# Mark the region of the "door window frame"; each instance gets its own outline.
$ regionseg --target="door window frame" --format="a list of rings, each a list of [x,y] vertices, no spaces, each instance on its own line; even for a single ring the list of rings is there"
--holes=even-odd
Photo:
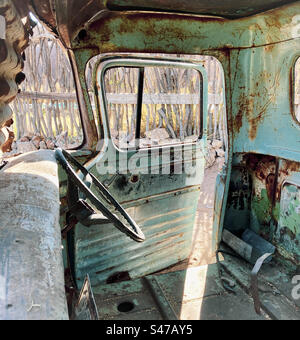
[[[172,59],[142,58],[138,58],[133,56],[131,57],[110,57],[106,59],[101,59],[96,66],[94,75],[95,99],[98,107],[99,121],[102,125],[100,127],[104,134],[104,148],[106,149],[111,142],[118,152],[126,152],[131,150],[120,149],[113,141],[111,137],[111,129],[109,125],[109,120],[107,107],[108,105],[105,88],[105,77],[106,71],[113,68],[122,67],[140,68],[149,67],[169,67],[185,69],[194,69],[199,73],[201,80],[200,102],[202,115],[201,120],[200,134],[199,138],[196,142],[176,143],[168,145],[164,145],[152,146],[148,148],[141,148],[137,150],[150,150],[161,149],[185,145],[195,145],[202,143],[206,144],[207,134],[208,101],[208,79],[206,69],[201,65],[188,61]]]
[[[294,120],[298,123],[296,124],[300,125],[300,120],[298,116],[297,118],[296,105],[296,82],[299,81],[300,73],[300,55],[298,55],[295,59],[295,61],[293,65],[292,76],[292,82],[291,80],[292,88],[292,99],[291,97],[292,103],[292,113]],[[296,68],[299,67],[299,71],[297,75],[298,77],[298,79],[297,80],[296,73]],[[300,103],[299,104],[300,106]]]

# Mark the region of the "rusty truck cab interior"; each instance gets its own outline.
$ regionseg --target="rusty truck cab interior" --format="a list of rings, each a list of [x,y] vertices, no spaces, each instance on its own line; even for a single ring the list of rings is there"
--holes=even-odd
[[[8,104],[15,98],[18,90],[16,81],[24,65],[22,54],[26,49],[32,22],[27,18],[31,11],[59,41],[68,55],[73,72],[84,137],[82,145],[72,150],[39,151],[16,157],[0,169],[0,319],[217,319],[239,318],[264,319],[300,319],[295,282],[300,263],[300,120],[298,107],[300,42],[300,2],[283,0],[253,1],[120,0],[96,1],[72,0],[1,0],[0,16],[5,19],[5,34],[0,40],[0,144],[6,140],[5,125],[11,114]],[[209,91],[207,71],[198,56],[210,56],[217,59],[223,71],[224,100],[226,104],[225,129],[225,163],[217,179],[215,193],[212,252],[216,253],[216,263],[179,271],[160,272],[189,257],[193,240],[193,230],[201,186],[205,180],[205,162],[207,150],[207,120]],[[92,69],[92,88],[88,86],[86,74],[88,64]]]

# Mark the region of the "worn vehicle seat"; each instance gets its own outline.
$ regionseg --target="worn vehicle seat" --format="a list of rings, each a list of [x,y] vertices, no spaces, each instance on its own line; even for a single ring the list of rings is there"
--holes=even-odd
[[[53,151],[43,150],[26,154],[15,158],[0,171],[0,320],[19,319],[67,319],[68,315],[64,283],[64,274],[61,244],[61,235],[59,223],[59,191],[58,168]]]

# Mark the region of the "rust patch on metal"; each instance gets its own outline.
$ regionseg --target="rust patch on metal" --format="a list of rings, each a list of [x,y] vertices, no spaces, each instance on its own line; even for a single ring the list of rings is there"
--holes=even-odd
[[[48,1],[31,1],[31,6],[32,4],[35,13],[38,17],[48,28],[48,29],[56,35],[58,35],[56,27],[57,23],[56,22],[55,16],[55,12],[52,11],[50,2]],[[26,6],[25,4],[24,8],[28,10],[28,5]],[[29,4],[29,0],[25,0],[28,2]]]
[[[180,41],[185,41],[189,38],[186,31],[178,27],[178,22],[195,22],[199,23],[214,22],[222,24],[228,21],[222,18],[198,17],[173,13],[157,13],[142,12],[138,13],[134,12],[130,13],[114,12],[104,12],[97,20],[91,23],[87,30],[88,34],[83,41],[77,36],[74,42],[73,48],[102,48],[99,45],[99,39],[102,42],[109,42],[112,36],[117,33],[122,35],[123,33],[137,32],[137,28],[140,23],[144,24],[140,28],[146,37],[154,37],[158,38],[159,34],[166,34],[164,27],[159,28],[159,33],[157,24],[163,21],[169,22],[168,28],[169,26],[168,32],[172,32],[173,36]],[[119,48],[112,46],[113,52],[137,52],[136,49],[131,50],[129,47]],[[142,51],[150,53],[155,52],[160,52],[156,49],[149,48]],[[115,27],[115,31],[111,31],[110,27]],[[164,48],[161,52],[165,52]],[[107,49],[105,52],[109,52]]]
[[[300,164],[296,162],[287,160],[283,160],[280,165],[278,172],[278,177],[275,195],[276,201],[280,202],[281,196],[281,192],[282,186],[285,180],[294,173],[296,172],[300,172]]]
[[[264,86],[262,92],[258,86],[252,97],[256,99],[256,101],[261,100],[262,104],[261,106],[259,102],[255,106],[255,110],[252,115],[248,110],[249,132],[249,138],[253,141],[256,137],[259,124],[264,120],[267,110],[272,103],[275,102],[276,96],[276,90],[279,86],[279,73],[273,78],[271,74],[266,71],[263,71],[260,76],[257,82],[257,85],[267,83],[268,83],[268,86]]]
[[[246,162],[248,167],[254,176],[260,180],[265,185],[267,192],[269,200],[273,203],[276,189],[276,158],[266,155],[261,155],[251,154],[246,156]]]
[[[254,140],[256,138],[259,125],[260,125],[265,118],[268,110],[271,104],[276,102],[276,97],[277,89],[280,84],[280,75],[278,72],[275,76],[265,70],[259,74],[255,86],[252,92],[245,94],[243,91],[241,94],[238,101],[238,105],[239,109],[233,124],[234,133],[239,133],[243,125],[244,116],[248,123],[248,135],[250,140]],[[238,89],[242,91],[246,89],[240,88]]]
[[[254,99],[252,98],[250,98],[244,94],[243,93],[240,97],[239,104],[239,110],[235,120],[234,121],[234,131],[238,133],[239,133],[241,128],[243,124],[243,118],[244,116],[249,117],[250,113],[248,112],[253,110]]]
[[[4,153],[12,151],[12,144],[14,140],[14,138],[15,136],[13,131],[9,130],[8,131],[8,139],[1,147],[1,151]]]
[[[14,122],[13,119],[9,119],[9,120],[5,122],[4,127],[8,127],[12,126]]]
[[[270,173],[266,179],[266,186],[268,197],[270,201],[273,201],[275,190],[276,186],[275,188],[276,181],[275,183],[276,177],[274,173]]]
[[[268,198],[269,198],[271,202],[275,203],[275,201],[280,202],[281,196],[281,191],[282,185],[286,179],[294,173],[300,171],[300,164],[296,162],[287,160],[283,160],[279,162],[279,166],[277,166],[277,162],[275,157],[265,155],[249,154],[245,156],[245,160],[248,168],[254,176],[264,183],[268,194]]]

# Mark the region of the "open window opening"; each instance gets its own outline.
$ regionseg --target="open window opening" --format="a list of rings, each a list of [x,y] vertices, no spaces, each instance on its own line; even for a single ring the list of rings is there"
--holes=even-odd
[[[76,94],[75,85],[72,69],[68,58],[60,43],[40,24],[34,16],[30,16],[32,20],[36,21],[30,46],[26,49],[23,55],[24,63],[24,71],[18,75],[19,93],[14,102],[10,105],[13,112],[10,129],[10,143],[6,143],[3,149],[4,157],[11,157],[20,154],[41,149],[52,149],[59,147],[66,149],[73,149],[79,147],[83,141],[83,131],[81,123],[80,112]]]
[[[201,95],[203,80],[200,73],[193,69],[183,69],[172,67],[145,67],[143,73],[143,97],[141,101],[141,124],[139,128],[139,137],[138,148],[145,148],[182,143],[194,143],[202,136],[203,119],[202,121],[203,99]],[[105,79],[105,88],[107,99],[107,106],[110,134],[115,145],[120,149],[135,146],[136,142],[138,93],[140,71],[138,67],[118,67],[107,71]],[[221,64],[216,58],[210,56],[151,54],[138,54],[137,57],[143,57],[166,58],[190,61],[205,68],[207,75],[208,87],[207,110],[208,108],[207,133],[208,143],[207,166],[213,165],[217,158],[225,156],[227,142],[225,97],[224,92],[224,76]],[[86,69],[86,79],[90,93],[91,102],[95,112],[95,98],[93,90],[93,75],[97,62],[104,57],[100,55],[90,60]],[[129,56],[124,53],[124,57]]]
[[[105,72],[105,89],[110,130],[114,143],[120,148],[135,147],[142,148],[180,143],[195,142],[203,136],[203,98],[203,83],[201,73],[193,69],[184,69],[173,67],[158,67],[153,66],[140,68],[122,67],[115,67]]]

